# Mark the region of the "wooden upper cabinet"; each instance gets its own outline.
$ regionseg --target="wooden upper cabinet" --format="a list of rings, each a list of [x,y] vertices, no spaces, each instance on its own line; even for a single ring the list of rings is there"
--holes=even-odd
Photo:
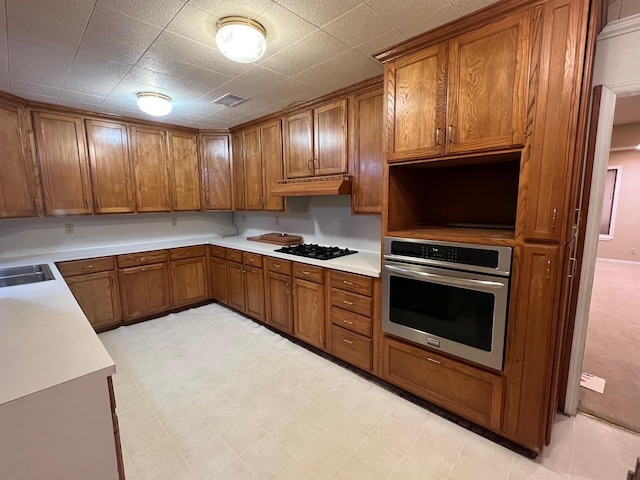
[[[242,139],[242,132],[234,132],[232,135],[232,157],[233,199],[232,206],[233,210],[242,210],[246,209],[245,196],[244,161]]]
[[[131,147],[134,163],[134,171],[138,212],[155,212],[170,211],[170,203],[169,180],[166,131],[138,126],[130,126],[130,132]]]
[[[135,208],[128,136],[126,124],[96,120],[85,120],[91,173],[95,213],[127,213],[134,212]]]
[[[387,151],[389,160],[436,156],[444,153],[445,137],[446,82],[447,44],[443,43],[406,56],[385,65],[385,72],[387,103]]]
[[[283,155],[285,168],[286,178],[293,178],[308,177],[313,175],[314,141],[313,134],[313,112],[311,110],[289,116],[284,118],[282,126],[283,134]]]
[[[168,136],[169,144],[171,207],[173,211],[196,211],[202,209],[201,193],[201,179],[198,153],[197,138],[195,133],[175,131],[169,131]]]
[[[93,205],[88,162],[85,141],[85,132],[82,119],[78,117],[41,112],[34,112],[34,124],[36,136],[38,156],[40,163],[44,196],[45,211],[47,215],[89,214],[93,213]]]
[[[350,103],[350,118],[349,123],[350,143],[350,160],[353,176],[352,212],[363,214],[382,214],[383,143],[382,137],[383,131],[383,95],[382,88],[354,96]]]
[[[282,135],[281,124],[280,119],[260,125],[260,142],[262,166],[263,194],[263,209],[266,211],[284,211],[285,207],[283,197],[274,196],[270,193],[276,185],[278,181],[283,179],[283,170]]]
[[[204,193],[204,206],[205,210],[232,210],[232,188],[231,165],[229,142],[229,136],[225,134],[202,134],[201,139],[202,165],[202,177]]]
[[[29,133],[29,123],[25,108],[7,103],[0,103],[0,218],[39,216],[42,212],[40,194],[38,190],[37,170],[34,160]]]
[[[456,37],[451,41],[449,55],[449,103],[447,133],[447,152],[454,153],[510,146],[524,143],[525,80],[528,45],[528,14],[519,13],[503,20]]]
[[[330,175],[347,173],[347,99],[342,99],[314,109],[314,150],[315,154],[313,165],[314,175]]]
[[[245,205],[247,210],[263,210],[263,196],[261,150],[260,145],[260,131],[259,127],[253,127],[242,131],[242,146],[244,162],[245,186]]]

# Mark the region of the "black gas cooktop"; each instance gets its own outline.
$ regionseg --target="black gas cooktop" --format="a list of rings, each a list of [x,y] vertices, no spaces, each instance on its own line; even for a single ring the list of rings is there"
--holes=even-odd
[[[321,260],[327,260],[347,255],[358,253],[357,251],[346,248],[342,249],[342,248],[330,246],[328,247],[315,244],[300,244],[302,245],[290,246],[286,246],[274,251],[284,253]]]

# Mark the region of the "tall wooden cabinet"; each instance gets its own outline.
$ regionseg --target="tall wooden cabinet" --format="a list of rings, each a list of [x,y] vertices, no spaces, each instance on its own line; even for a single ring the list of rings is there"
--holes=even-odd
[[[133,165],[138,212],[166,212],[171,210],[169,184],[169,172],[166,131],[154,128],[135,126],[130,126],[131,147],[133,159]]]
[[[245,199],[245,206],[247,210],[263,210],[264,199],[262,180],[263,176],[261,156],[260,133],[260,128],[256,126],[242,131],[242,146],[244,165]]]
[[[205,210],[232,210],[232,188],[231,165],[229,142],[229,136],[225,134],[202,134],[201,139],[202,171],[202,178],[204,194],[204,206]]]
[[[242,210],[246,209],[245,196],[245,192],[244,161],[243,152],[242,131],[237,131],[232,133],[232,173],[233,195],[232,204],[233,210]]]
[[[34,124],[44,197],[45,214],[49,215],[91,214],[93,210],[92,194],[85,140],[85,132],[82,118],[78,117],[37,111],[34,115]]]
[[[198,151],[197,134],[185,131],[168,131],[168,144],[170,175],[170,203],[172,211],[197,211],[202,209],[201,178]]]
[[[3,158],[0,162],[0,218],[8,218],[38,216],[42,214],[42,202],[39,187],[39,179],[34,157],[30,135],[30,122],[24,107],[8,102],[0,101],[0,158]]]
[[[263,199],[262,206],[265,211],[284,211],[285,207],[283,197],[274,196],[270,193],[276,185],[278,181],[283,179],[282,128],[280,119],[261,124],[260,127],[260,147],[262,167],[262,193]]]

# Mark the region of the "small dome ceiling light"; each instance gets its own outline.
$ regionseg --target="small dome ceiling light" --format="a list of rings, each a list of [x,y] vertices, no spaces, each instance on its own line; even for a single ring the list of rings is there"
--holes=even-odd
[[[141,92],[137,94],[138,98],[137,103],[138,107],[144,112],[153,116],[164,116],[171,112],[172,108],[171,98],[165,95],[153,92]]]
[[[251,63],[257,61],[264,55],[267,45],[265,36],[267,32],[261,24],[248,18],[236,16],[231,16],[220,19],[217,23],[216,43],[221,52],[228,58],[236,62],[243,63]]]

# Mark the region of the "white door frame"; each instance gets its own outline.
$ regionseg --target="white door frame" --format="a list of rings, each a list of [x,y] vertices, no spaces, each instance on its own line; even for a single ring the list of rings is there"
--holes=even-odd
[[[589,313],[599,237],[600,220],[602,212],[605,180],[609,157],[616,99],[620,95],[640,93],[640,70],[636,62],[638,39],[640,35],[640,14],[607,24],[598,38],[594,77],[594,85],[603,85],[596,139],[593,172],[582,264],[582,270],[579,282],[575,324],[565,401],[564,413],[571,415],[577,414],[582,366],[584,357]],[[635,56],[629,54],[635,50]]]

